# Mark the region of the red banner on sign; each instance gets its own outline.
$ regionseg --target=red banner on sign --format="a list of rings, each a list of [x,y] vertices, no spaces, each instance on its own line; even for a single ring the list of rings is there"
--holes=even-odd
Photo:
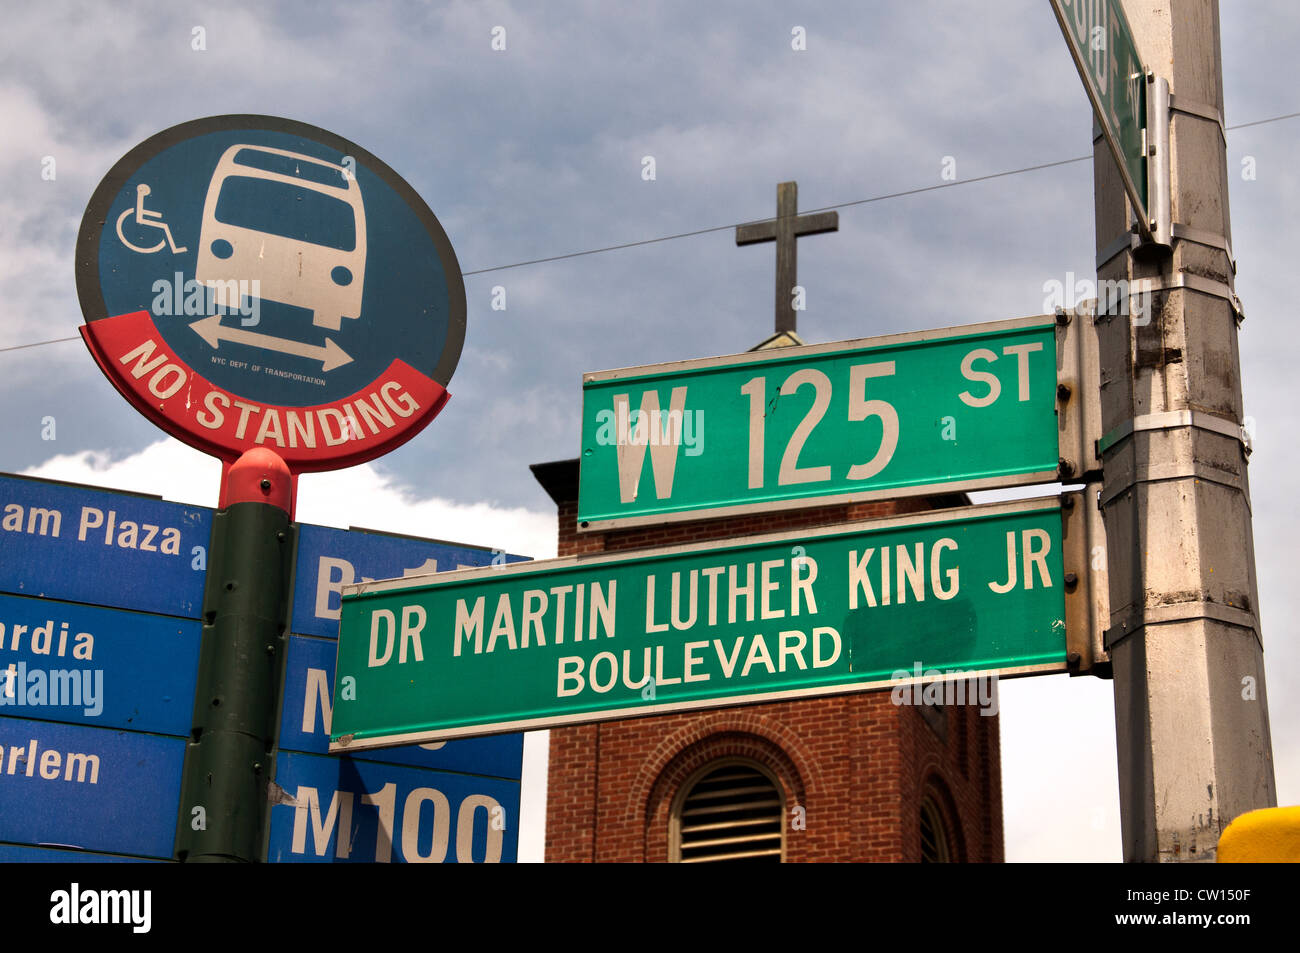
[[[398,358],[370,385],[340,400],[304,407],[275,406],[243,400],[209,381],[188,365],[166,343],[148,311],[141,311],[93,321],[79,330],[100,367],[122,394],[143,414],[168,433],[197,448],[230,462],[255,446],[274,450],[295,473],[346,467],[370,460],[409,440],[439,412],[450,396],[444,387]]]

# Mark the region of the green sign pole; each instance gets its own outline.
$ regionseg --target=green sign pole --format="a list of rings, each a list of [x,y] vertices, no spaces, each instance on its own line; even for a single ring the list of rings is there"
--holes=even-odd
[[[1096,387],[1076,380],[1073,403],[1058,386],[1070,349],[1065,334],[1083,333],[1051,314],[972,326],[585,374],[579,504],[580,528],[594,530],[851,501],[1048,482],[1057,479],[1060,462],[1070,456],[1060,439],[1067,410],[1080,407]],[[1076,474],[1091,467],[1077,460]]]
[[[292,477],[276,455],[260,449],[245,454],[231,466],[223,481],[223,505],[214,518],[191,739],[186,752],[175,846],[177,859],[191,863],[251,863],[262,859],[269,815],[268,783],[273,779],[276,718],[282,682],[293,543],[291,520]]]
[[[344,588],[331,751],[352,750],[701,708],[839,693],[971,673],[1026,674],[1066,670],[1065,592],[1073,585],[1063,563],[1061,502],[1050,498],[953,509],[748,539],[596,557],[576,557],[364,584]]]

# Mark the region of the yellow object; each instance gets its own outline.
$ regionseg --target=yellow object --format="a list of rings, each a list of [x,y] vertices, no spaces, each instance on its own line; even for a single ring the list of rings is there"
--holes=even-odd
[[[1281,807],[1256,810],[1239,816],[1224,830],[1218,842],[1217,859],[1218,863],[1265,863],[1300,862],[1300,807]]]

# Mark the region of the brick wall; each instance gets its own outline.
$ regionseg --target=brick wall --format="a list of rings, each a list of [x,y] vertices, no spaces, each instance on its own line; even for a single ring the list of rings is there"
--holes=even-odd
[[[927,720],[916,707],[894,705],[887,691],[630,719],[551,731],[546,844],[547,862],[662,862],[668,859],[670,810],[683,783],[702,766],[721,757],[742,757],[762,764],[779,780],[786,798],[786,861],[917,861],[920,856],[920,801],[928,793],[944,816],[955,860],[1000,862],[1003,858],[998,718],[980,716],[975,706],[948,706],[941,717]],[[589,554],[776,532],[955,505],[958,500],[926,498],[821,507],[763,515],[597,533],[577,531],[576,500],[560,498],[558,555]],[[805,830],[791,829],[794,807],[804,808]]]

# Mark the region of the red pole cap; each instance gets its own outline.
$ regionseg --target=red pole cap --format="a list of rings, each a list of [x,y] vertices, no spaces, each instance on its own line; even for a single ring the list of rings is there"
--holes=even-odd
[[[273,451],[265,448],[254,448],[245,452],[234,462],[223,467],[219,507],[223,509],[235,503],[250,502],[268,503],[284,510],[293,518],[296,477],[282,458]]]

